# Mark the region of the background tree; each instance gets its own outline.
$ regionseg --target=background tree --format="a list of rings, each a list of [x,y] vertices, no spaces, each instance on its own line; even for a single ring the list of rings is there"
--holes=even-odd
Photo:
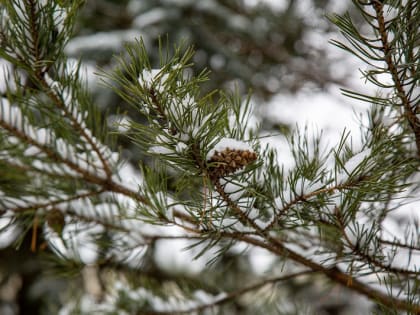
[[[322,81],[318,75],[329,64],[309,61],[304,67],[317,66],[316,71],[303,71],[299,62],[315,53],[305,45],[305,20],[299,18],[298,2],[291,1],[275,13],[262,6],[250,6],[240,2],[151,1],[122,3],[91,2],[82,10],[79,2],[26,1],[3,2],[1,14],[1,56],[7,66],[0,111],[1,157],[0,205],[3,240],[8,236],[14,247],[2,251],[2,300],[11,300],[10,309],[19,304],[22,312],[36,312],[70,314],[91,313],[163,314],[208,312],[226,314],[343,312],[362,296],[366,306],[359,311],[419,313],[418,272],[419,233],[416,221],[408,217],[394,215],[416,201],[419,137],[417,112],[418,100],[418,34],[419,8],[415,1],[354,1],[354,8],[368,28],[363,34],[348,14],[331,16],[350,44],[335,43],[370,64],[363,76],[381,89],[374,95],[344,90],[349,96],[372,104],[368,123],[362,126],[362,141],[356,148],[345,131],[336,147],[327,148],[321,144],[322,135],[309,135],[302,131],[288,136],[295,165],[289,169],[284,168],[275,148],[261,144],[261,132],[250,124],[253,106],[241,96],[251,84],[260,98],[267,98],[282,89],[298,90],[303,79],[321,87],[337,79],[327,74]],[[89,92],[80,63],[68,59],[81,53],[88,64],[90,52],[98,58],[105,88]],[[88,19],[93,9],[119,13],[112,17],[126,31],[106,33],[104,52],[95,44],[103,35],[96,30],[111,28],[114,22]],[[111,59],[107,49],[116,47],[114,38],[132,39],[139,32],[129,28],[134,24],[145,32],[142,40],[129,44],[120,57]],[[270,261],[265,271],[253,268],[252,260],[263,252]],[[179,247],[190,261],[188,265],[168,252],[168,244]],[[285,70],[293,72],[296,80],[283,80]],[[206,63],[212,64],[213,75],[201,70]],[[178,45],[167,44],[182,37],[188,41]],[[74,25],[79,36],[69,42]],[[168,39],[157,40],[158,34],[167,32]],[[188,46],[188,42],[196,44],[196,54]],[[67,274],[52,278],[51,271]],[[89,20],[90,32],[81,26]],[[331,286],[345,291],[336,295]],[[74,289],[83,281],[84,291]],[[81,20],[74,19],[81,9]],[[327,302],[334,295],[336,304]],[[133,161],[137,170],[125,161]],[[231,87],[237,79],[237,90]],[[213,88],[224,86],[224,91]]]

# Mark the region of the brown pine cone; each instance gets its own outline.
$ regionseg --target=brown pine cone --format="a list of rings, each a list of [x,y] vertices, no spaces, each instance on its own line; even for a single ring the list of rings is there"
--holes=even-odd
[[[247,150],[242,150],[226,148],[226,149],[220,152],[215,150],[215,152],[208,162],[211,163],[210,168],[210,176],[214,178],[220,178],[228,175],[233,173],[238,170],[253,162],[257,159],[257,153]]]

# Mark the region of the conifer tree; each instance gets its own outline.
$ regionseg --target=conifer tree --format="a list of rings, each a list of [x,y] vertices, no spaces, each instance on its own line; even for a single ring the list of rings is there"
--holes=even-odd
[[[377,93],[372,95],[359,91],[342,90],[349,97],[371,104],[360,147],[353,147],[350,133],[344,132],[337,146],[327,149],[320,146],[321,135],[311,135],[299,131],[289,138],[295,164],[291,170],[285,170],[275,148],[261,145],[258,131],[248,126],[252,108],[247,98],[243,99],[238,91],[203,91],[202,86],[210,74],[204,70],[196,75],[191,69],[194,51],[186,45],[161,40],[159,64],[153,64],[141,38],[128,44],[113,70],[99,70],[103,84],[124,99],[144,121],[125,120],[110,131],[106,116],[92,100],[82,78],[81,66],[69,63],[63,49],[71,36],[82,1],[53,1],[11,0],[2,2],[0,16],[0,56],[7,67],[0,105],[0,193],[1,233],[10,237],[16,250],[33,252],[25,259],[37,259],[46,271],[64,273],[78,284],[56,284],[61,290],[45,297],[44,313],[80,314],[265,314],[317,312],[318,300],[328,299],[329,285],[342,288],[347,296],[365,297],[372,313],[420,313],[419,288],[420,229],[415,218],[394,214],[416,205],[419,192],[418,173],[420,152],[419,89],[419,34],[420,8],[415,0],[353,1],[354,7],[370,28],[361,30],[348,14],[328,16],[346,38],[345,42],[331,41],[337,46],[360,58],[369,68],[362,71],[364,78],[378,87]],[[137,166],[128,165],[116,144],[116,136],[123,137],[140,148],[145,157]],[[245,257],[255,255],[260,250],[273,258],[272,268],[263,275],[249,272]],[[191,262],[187,268],[165,254],[164,241],[180,241]],[[24,244],[30,238],[30,249]]]

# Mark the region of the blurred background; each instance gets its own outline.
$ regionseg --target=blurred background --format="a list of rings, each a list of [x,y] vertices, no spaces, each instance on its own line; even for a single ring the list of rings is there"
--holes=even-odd
[[[211,70],[210,79],[203,86],[203,92],[215,89],[237,89],[244,96],[250,93],[254,113],[252,123],[261,126],[263,141],[276,147],[286,168],[294,166],[285,139],[293,130],[307,127],[309,133],[324,130],[323,139],[326,146],[334,146],[344,128],[352,130],[357,139],[359,121],[357,114],[367,110],[367,106],[342,97],[339,88],[361,89],[363,83],[357,70],[361,65],[352,57],[327,42],[341,37],[324,16],[329,13],[352,13],[351,1],[317,0],[130,0],[88,0],[81,9],[74,35],[65,49],[70,63],[81,60],[83,74],[94,101],[108,116],[110,128],[114,128],[114,122],[125,118],[140,121],[144,119],[108,88],[103,85],[95,74],[99,69],[110,71],[117,65],[114,56],[123,53],[123,44],[141,38],[147,48],[153,67],[159,67],[159,39],[173,43],[185,42],[195,48],[193,71],[197,73],[206,68]],[[228,291],[249,283],[261,275],[280,273],[282,265],[268,253],[261,251],[228,251],[208,269],[202,260],[191,262],[191,256],[182,249],[189,244],[160,241],[150,251],[149,258],[137,269],[125,271],[150,280],[151,285],[173,281],[178,285],[193,288],[205,287],[210,291],[216,287]],[[77,272],[58,276],[49,261],[30,251],[30,232],[27,239],[17,251],[8,246],[10,242],[0,240],[0,314],[56,314],[69,289],[80,287],[82,279]],[[239,300],[226,308],[223,314],[284,314],[364,314],[366,303],[360,298],[322,281],[311,280],[299,282],[292,281],[281,289],[281,296],[273,296],[269,301],[255,297],[254,306]],[[143,152],[126,138],[120,137],[116,147],[135,168],[138,161],[145,158]],[[68,269],[77,270],[73,265]]]

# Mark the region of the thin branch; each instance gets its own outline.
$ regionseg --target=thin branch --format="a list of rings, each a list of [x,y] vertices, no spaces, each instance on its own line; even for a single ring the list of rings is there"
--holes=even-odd
[[[67,107],[54,91],[52,87],[46,82],[44,75],[38,74],[37,77],[38,81],[42,84],[43,88],[45,89],[48,96],[65,114],[70,120],[72,125],[75,129],[89,144],[95,153],[96,153],[100,160],[108,179],[112,177],[112,171],[108,163],[98,147],[92,137],[86,133],[85,128],[82,127],[75,117],[68,111]]]
[[[278,221],[281,217],[287,213],[287,211],[300,202],[304,202],[313,197],[323,194],[329,194],[334,192],[352,188],[357,187],[357,185],[361,184],[362,180],[365,180],[369,177],[365,176],[360,176],[357,182],[353,181],[339,185],[324,188],[302,195],[296,195],[295,199],[286,204],[282,209],[276,210],[277,214],[270,223],[264,229],[264,231],[269,231]]]
[[[224,189],[221,184],[219,179],[213,179],[212,181],[215,188],[218,193],[227,204],[234,212],[235,214],[239,219],[241,223],[245,225],[249,225],[253,227],[255,231],[262,232],[262,231],[259,226],[244,213],[240,208],[228,195],[224,190]]]
[[[279,282],[291,280],[291,279],[305,275],[312,274],[316,273],[316,271],[311,270],[307,270],[285,275],[287,276],[282,276],[264,280],[253,285],[248,286],[235,291],[230,292],[223,297],[216,300],[210,303],[204,304],[184,310],[164,312],[155,311],[141,312],[137,315],[161,315],[172,314],[177,315],[188,314],[192,313],[201,312],[207,309],[216,307],[217,306],[231,301],[240,296],[260,289],[265,286],[275,284]]]
[[[32,53],[34,57],[34,64],[31,66],[35,66],[38,65],[38,66],[35,70],[38,75],[40,70],[38,62],[42,58],[40,54],[39,47],[39,28],[37,14],[36,1],[32,0],[25,0],[25,6],[28,13],[30,28],[31,40],[30,38],[31,44],[32,44],[30,48]]]
[[[68,198],[62,199],[53,200],[43,203],[36,203],[23,207],[10,208],[9,210],[16,212],[22,212],[30,210],[35,211],[39,209],[54,207],[58,205],[63,203],[67,203],[71,202],[75,200],[87,198],[98,195],[106,191],[104,190],[100,190],[98,191],[90,191],[86,193],[75,195]]]
[[[404,248],[409,250],[420,251],[420,246],[417,246],[409,244],[402,243],[398,241],[390,241],[379,239],[379,242],[383,244],[399,247]]]
[[[406,6],[406,10],[407,18],[406,16],[407,24],[407,33],[408,35],[415,34],[413,37],[417,35],[418,37],[418,25],[415,21],[417,20],[411,20],[412,16],[412,13],[415,12],[415,7],[416,3],[414,1],[410,0],[409,0]],[[412,77],[415,77],[416,73],[417,73],[416,68],[416,59],[414,55],[414,51],[415,45],[411,44],[412,45],[408,45],[407,50],[408,61],[412,64],[409,68]],[[417,65],[419,66],[418,62]]]
[[[407,301],[398,299],[373,288],[340,270],[338,267],[325,267],[308,259],[305,257],[288,248],[281,241],[269,236],[267,238],[268,243],[263,240],[259,240],[254,237],[242,236],[235,234],[225,233],[221,233],[222,237],[227,237],[239,240],[258,247],[264,248],[277,255],[285,257],[303,265],[315,271],[321,272],[331,280],[373,300],[388,307],[403,310],[410,311],[416,314],[420,312],[420,305],[415,305],[407,302]]]
[[[347,244],[353,253],[353,254],[357,255],[363,259],[363,261],[381,269],[388,272],[393,273],[396,275],[414,276],[416,277],[420,276],[420,272],[411,270],[393,267],[390,265],[385,265],[370,255],[362,251],[358,245],[359,244],[353,244],[345,230],[344,226],[345,226],[339,213],[340,212],[336,212],[337,214],[337,222],[339,222],[339,227],[344,238]]]
[[[393,49],[394,49],[388,39],[388,30],[386,26],[383,9],[384,6],[383,1],[376,0],[372,0],[372,5],[376,13],[376,19],[378,23],[378,29],[380,34],[385,62],[386,62],[389,72],[395,85],[397,91],[397,95],[401,101],[404,108],[405,115],[414,134],[417,150],[417,154],[420,159],[420,122],[416,114],[415,109],[411,107],[410,101],[403,87],[404,85],[398,74],[398,65],[395,65],[393,58]]]
[[[17,128],[10,125],[4,121],[0,119],[0,126],[24,142],[28,144],[32,145],[36,147],[46,154],[51,160],[64,164],[81,175],[83,179],[90,183],[98,185],[104,188],[105,190],[123,194],[132,198],[140,202],[145,204],[149,204],[148,200],[136,192],[113,181],[109,178],[104,178],[86,170],[79,167],[79,165],[69,160],[64,158],[57,153],[52,150],[47,146],[39,143],[34,139]]]
[[[27,166],[29,165],[20,164],[9,161],[3,160],[2,163],[3,163],[9,167],[22,172],[26,172],[27,174],[36,175],[30,173],[35,173],[39,175],[46,176],[50,178],[56,178],[62,180],[74,180],[78,179],[73,176],[66,174],[55,173],[55,172],[48,170],[38,168],[33,165]]]
[[[62,163],[66,165],[73,170],[80,174],[85,179],[96,184],[101,183],[104,179],[95,175],[88,171],[79,167],[79,165],[67,159],[65,159],[56,152],[52,151],[48,146],[41,144],[31,137],[17,128],[0,119],[0,126],[21,140],[25,143],[32,145],[36,147],[46,154],[50,159],[56,162]]]

